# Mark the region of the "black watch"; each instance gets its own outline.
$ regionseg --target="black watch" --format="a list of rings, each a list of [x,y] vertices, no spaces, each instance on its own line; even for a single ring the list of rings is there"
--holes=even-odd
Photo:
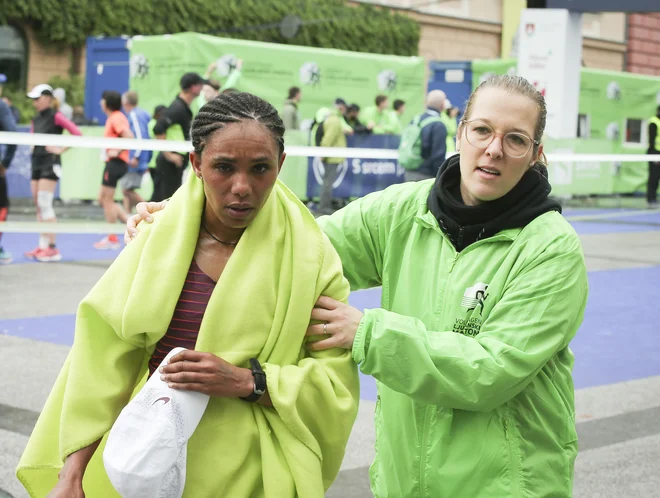
[[[251,371],[254,378],[254,385],[253,392],[249,396],[240,398],[244,400],[250,402],[257,402],[266,391],[267,386],[266,379],[266,375],[261,366],[259,362],[256,358],[252,358],[248,361],[250,361],[251,367]]]

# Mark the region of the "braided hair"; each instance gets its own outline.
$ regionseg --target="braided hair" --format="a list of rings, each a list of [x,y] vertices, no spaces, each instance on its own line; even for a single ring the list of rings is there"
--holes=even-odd
[[[260,123],[268,129],[276,141],[281,155],[284,150],[284,136],[285,129],[284,124],[276,109],[268,102],[252,94],[244,92],[233,92],[219,95],[202,106],[192,123],[191,128],[192,144],[196,154],[201,155],[209,136],[218,129],[222,129],[228,124],[252,120]]]

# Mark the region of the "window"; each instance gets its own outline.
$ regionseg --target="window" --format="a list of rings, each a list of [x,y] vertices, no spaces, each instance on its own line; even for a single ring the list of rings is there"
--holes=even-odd
[[[590,138],[590,119],[589,115],[583,114],[578,114],[577,133],[577,138]]]
[[[641,145],[645,146],[647,141],[647,129],[645,120],[634,118],[627,118],[626,123],[625,134],[622,141],[626,144],[635,145]]]
[[[22,33],[18,28],[12,26],[4,25],[0,27],[0,73],[4,74],[7,78],[7,84],[21,89],[25,88],[27,69],[27,45],[24,37]]]

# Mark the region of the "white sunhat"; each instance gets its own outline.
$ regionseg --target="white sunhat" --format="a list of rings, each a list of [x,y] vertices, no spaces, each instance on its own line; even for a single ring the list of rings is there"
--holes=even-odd
[[[157,369],[141,390],[123,409],[110,431],[103,455],[104,466],[112,485],[123,498],[180,498],[184,491],[186,475],[187,443],[203,416],[209,400],[209,396],[198,392],[173,390],[161,379]],[[170,357],[186,349],[176,347],[164,359],[160,366],[168,365]]]
[[[38,98],[43,95],[53,95],[53,89],[50,85],[46,84],[38,84],[26,95],[30,98],[34,99]]]

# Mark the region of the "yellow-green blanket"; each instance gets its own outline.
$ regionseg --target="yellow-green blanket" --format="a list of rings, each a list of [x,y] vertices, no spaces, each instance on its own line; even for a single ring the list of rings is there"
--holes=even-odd
[[[228,398],[212,398],[205,414],[188,445],[187,479],[184,497],[274,497],[322,497],[338,472],[357,409],[359,390],[357,371],[348,351],[336,350],[310,354],[303,345],[313,306],[321,294],[345,301],[349,292],[338,256],[308,211],[284,185],[278,182],[260,213],[244,233],[215,288],[202,321],[196,350],[211,352],[238,366],[249,367],[249,357],[258,357],[267,374],[267,385],[274,408]],[[149,356],[167,329],[195,251],[204,201],[202,182],[193,173],[168,206],[121,254],[78,307],[74,344],[44,408],[17,469],[17,475],[32,497],[44,497],[55,484],[65,456],[105,436],[123,407],[145,381]],[[96,452],[85,474],[84,487],[88,498],[117,497],[101,464],[103,444]]]

